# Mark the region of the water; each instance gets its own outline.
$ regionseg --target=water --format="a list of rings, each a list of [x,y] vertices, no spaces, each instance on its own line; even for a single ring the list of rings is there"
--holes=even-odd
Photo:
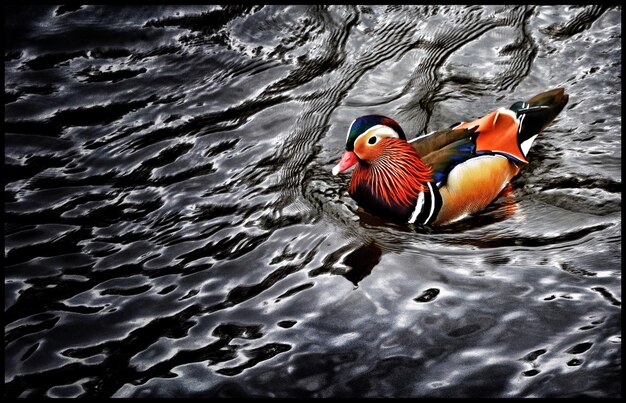
[[[621,397],[621,7],[587,6],[187,6],[133,7],[5,6],[5,396],[196,397],[232,396],[323,397]],[[481,214],[449,227],[430,229],[392,224],[360,212],[347,193],[349,175],[332,176],[330,170],[342,154],[347,127],[355,117],[375,112],[394,117],[411,137],[471,118],[560,85],[571,95],[567,108],[534,144],[528,165],[494,204]]]

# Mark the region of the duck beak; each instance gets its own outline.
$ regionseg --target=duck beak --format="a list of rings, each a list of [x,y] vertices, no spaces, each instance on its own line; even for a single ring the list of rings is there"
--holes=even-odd
[[[335,175],[348,169],[357,163],[358,159],[355,153],[351,151],[345,151],[340,160],[338,164],[334,166],[332,170],[332,174]]]

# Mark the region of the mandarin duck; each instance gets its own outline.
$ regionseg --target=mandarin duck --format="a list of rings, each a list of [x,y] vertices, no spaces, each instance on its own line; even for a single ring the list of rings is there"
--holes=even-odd
[[[346,150],[332,172],[336,175],[356,165],[349,186],[349,194],[357,203],[359,207],[374,215],[395,221],[427,225],[439,225],[452,223],[480,211],[493,202],[509,182],[519,173],[522,166],[528,163],[527,156],[531,146],[538,134],[554,120],[568,102],[568,96],[561,87],[534,96],[526,102],[518,101],[508,108],[500,108],[477,120],[457,123],[446,129],[421,136],[408,141],[400,125],[392,119],[381,115],[370,115],[359,117],[353,121],[347,133]]]

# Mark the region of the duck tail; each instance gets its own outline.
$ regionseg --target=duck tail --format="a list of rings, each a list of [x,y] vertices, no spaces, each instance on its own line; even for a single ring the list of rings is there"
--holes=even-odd
[[[563,109],[568,101],[569,97],[565,92],[563,88],[558,88],[538,94],[531,98],[526,102],[520,101],[513,104],[509,109],[515,112],[520,122],[520,126],[518,134],[518,143],[525,157],[537,135],[551,123]]]

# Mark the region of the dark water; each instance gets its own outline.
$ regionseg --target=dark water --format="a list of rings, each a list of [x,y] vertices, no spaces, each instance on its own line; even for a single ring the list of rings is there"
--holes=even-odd
[[[598,6],[522,7],[398,6],[178,6],[142,7],[6,6],[5,11],[5,315],[5,396],[92,396],[465,397],[621,397],[621,9]],[[347,193],[349,175],[331,176],[330,171],[341,155],[348,126],[355,117],[372,112],[392,116],[413,136],[484,114],[558,85],[566,88],[571,100],[557,121],[534,143],[530,164],[499,199],[482,214],[452,226],[434,230],[389,224],[359,212]]]

